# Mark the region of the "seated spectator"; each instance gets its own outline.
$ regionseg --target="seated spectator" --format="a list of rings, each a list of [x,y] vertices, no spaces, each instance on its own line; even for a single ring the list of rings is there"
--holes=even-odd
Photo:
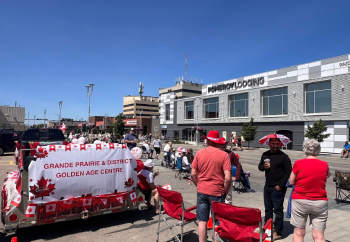
[[[344,147],[344,148],[341,153],[341,157],[339,158],[343,158],[345,152],[345,158],[348,158],[350,149],[350,143],[349,145],[348,141],[346,141]]]
[[[145,199],[147,203],[148,208],[150,209],[155,208],[155,215],[159,214],[159,198],[155,183],[154,182],[154,178],[159,175],[159,172],[155,172],[153,175],[153,169],[154,165],[151,159],[145,161],[144,166],[138,177],[139,179],[138,187],[141,192],[145,195]],[[151,198],[154,197],[154,202],[155,206],[153,207],[151,204]]]
[[[187,150],[183,148],[182,151],[182,169],[185,170],[190,170],[191,168],[190,164],[188,160],[187,153],[186,155],[187,151]]]
[[[190,148],[189,147],[187,155],[188,161],[191,165],[194,159],[193,150],[194,149]]]
[[[147,154],[148,152],[148,158],[151,159],[152,159],[153,152],[152,148],[151,150],[149,144],[148,140],[145,140],[145,143],[143,145],[146,149]]]
[[[239,179],[242,183],[246,192],[250,192],[253,191],[250,186],[249,177],[248,179],[248,174],[244,173],[241,163],[239,161],[240,156],[234,153],[234,152],[227,149],[227,142],[224,138],[220,138],[221,143],[219,148],[229,154],[231,165],[236,167],[236,173],[234,174],[232,174],[232,180],[233,182]]]
[[[182,165],[182,149],[184,148],[180,147],[176,150],[178,151],[175,153],[176,163],[176,169],[179,170],[181,169]]]

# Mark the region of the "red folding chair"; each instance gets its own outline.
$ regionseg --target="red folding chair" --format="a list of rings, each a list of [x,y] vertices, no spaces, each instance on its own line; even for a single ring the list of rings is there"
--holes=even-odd
[[[158,196],[159,194],[160,209],[163,204],[164,213],[159,213],[158,225],[157,238],[157,242],[159,241],[159,234],[164,231],[170,229],[173,234],[176,241],[181,242],[183,241],[183,227],[188,224],[193,222],[198,225],[196,221],[196,214],[189,211],[196,209],[196,206],[190,207],[189,209],[185,209],[183,199],[181,193],[175,191],[167,190],[157,186]],[[173,229],[176,225],[181,227],[181,239],[177,236]],[[165,213],[172,218],[177,220],[178,222],[172,225],[166,220]],[[161,219],[167,224],[166,228],[160,230],[160,223]]]
[[[232,241],[239,242],[262,242],[269,236],[264,232],[271,223],[272,227],[272,219],[268,220],[263,228],[262,225],[261,210],[253,208],[238,207],[228,204],[216,202],[212,201],[212,213],[213,221],[218,218],[220,225],[216,227],[214,222],[213,235],[213,241],[218,241],[223,242],[222,238]],[[255,228],[259,228],[259,232],[253,232],[257,229]],[[218,234],[215,237],[215,232]],[[273,238],[270,240],[273,242]]]

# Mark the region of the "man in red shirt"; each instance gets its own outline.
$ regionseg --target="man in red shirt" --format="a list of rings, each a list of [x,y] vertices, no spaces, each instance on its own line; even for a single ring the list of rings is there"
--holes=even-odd
[[[209,219],[209,215],[212,201],[224,202],[226,195],[230,192],[232,180],[231,171],[231,162],[228,154],[218,148],[220,142],[219,137],[219,132],[213,130],[209,132],[207,137],[203,136],[203,138],[207,140],[208,147],[200,150],[196,154],[192,166],[192,170],[191,174],[192,180],[197,187],[197,218],[199,222],[198,227],[199,242],[207,242],[207,223]]]

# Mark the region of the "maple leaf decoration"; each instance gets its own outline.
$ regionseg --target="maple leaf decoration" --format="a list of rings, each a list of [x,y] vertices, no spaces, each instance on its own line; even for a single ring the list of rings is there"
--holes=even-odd
[[[46,179],[43,177],[39,180],[38,180],[37,184],[33,186],[30,186],[30,192],[35,195],[35,198],[46,196],[50,196],[50,193],[52,193],[52,191],[56,189],[55,186],[55,184],[48,184],[48,179]],[[50,179],[49,181],[51,181]]]
[[[31,207],[28,209],[29,214],[30,213],[33,211]]]
[[[134,183],[134,179],[132,178],[130,178],[126,181],[125,181],[124,185],[126,186],[123,188],[131,187],[132,187],[132,186]]]
[[[46,149],[44,150],[43,148],[39,148],[36,154],[34,155],[38,158],[44,158],[48,157],[48,153],[49,154],[46,150]]]

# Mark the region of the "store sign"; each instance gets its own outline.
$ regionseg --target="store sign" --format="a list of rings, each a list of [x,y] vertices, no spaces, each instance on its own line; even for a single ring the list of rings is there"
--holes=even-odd
[[[346,67],[350,66],[350,61],[343,61],[345,62],[340,62],[339,65],[340,68],[345,67]]]
[[[131,124],[137,125],[137,120],[133,121],[127,121],[128,126],[129,125],[133,125]]]
[[[218,85],[216,86],[208,87],[208,93],[212,92],[221,91],[227,91],[231,89],[236,89],[248,87],[255,86],[263,85],[265,81],[264,78],[265,77],[257,77],[259,78],[254,78],[247,80],[233,82],[225,84]]]
[[[167,129],[167,125],[161,125],[162,130],[163,129]]]

